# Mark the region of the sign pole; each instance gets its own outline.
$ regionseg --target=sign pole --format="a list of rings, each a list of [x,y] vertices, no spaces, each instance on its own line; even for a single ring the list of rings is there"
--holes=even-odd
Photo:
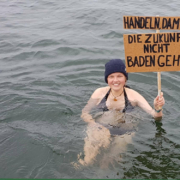
[[[161,92],[161,72],[157,72],[157,77],[158,91],[158,95],[160,98]],[[160,31],[161,30],[156,30],[156,33],[159,33]],[[160,110],[162,107],[159,107]]]
[[[160,96],[161,92],[161,72],[157,72],[157,76],[158,86],[158,96]]]
[[[158,91],[158,96],[162,95],[161,94],[161,72],[157,72],[157,77]],[[156,29],[156,33],[159,33],[160,32],[159,28],[157,31]],[[156,16],[159,17],[159,15]]]
[[[160,96],[161,92],[161,72],[157,72],[157,77],[158,91],[158,96]],[[156,30],[156,33],[159,33],[160,31],[161,30]]]

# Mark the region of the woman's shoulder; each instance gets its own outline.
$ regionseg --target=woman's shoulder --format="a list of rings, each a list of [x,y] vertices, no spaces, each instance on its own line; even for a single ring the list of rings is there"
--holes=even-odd
[[[110,88],[108,87],[110,86],[106,86],[106,87],[97,88],[92,95],[91,98],[96,99],[102,99],[106,94]]]
[[[129,100],[131,101],[135,101],[139,98],[140,98],[141,95],[136,91],[132,89],[128,88],[125,88],[125,90],[127,94]]]
[[[125,87],[125,91],[130,94],[134,95],[139,94],[138,92],[128,87]]]

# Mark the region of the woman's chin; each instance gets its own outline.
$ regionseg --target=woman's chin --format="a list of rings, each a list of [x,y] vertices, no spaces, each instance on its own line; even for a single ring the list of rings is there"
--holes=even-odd
[[[120,86],[112,86],[111,89],[115,91],[118,91],[122,89],[122,87]]]

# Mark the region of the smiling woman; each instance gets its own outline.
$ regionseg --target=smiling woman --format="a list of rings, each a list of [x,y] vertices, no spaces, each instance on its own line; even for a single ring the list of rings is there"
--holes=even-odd
[[[84,121],[88,123],[87,133],[87,137],[85,138],[84,155],[85,153],[84,160],[78,159],[81,164],[85,165],[92,163],[94,159],[98,153],[99,148],[104,147],[108,147],[110,144],[112,135],[117,137],[115,141],[117,146],[119,150],[125,150],[128,143],[131,142],[132,137],[134,134],[133,129],[133,125],[129,123],[126,127],[127,122],[124,114],[127,112],[131,112],[135,106],[138,106],[148,113],[152,115],[156,120],[160,120],[162,117],[162,107],[165,103],[162,92],[161,97],[157,96],[154,100],[154,110],[144,98],[144,97],[134,90],[125,85],[128,79],[128,75],[125,65],[123,61],[119,59],[113,59],[106,63],[105,68],[105,81],[108,85],[108,86],[96,89],[87,104],[82,111],[82,117]],[[93,108],[97,109],[103,112],[101,118],[95,120],[90,113]],[[129,134],[126,132],[132,132]]]

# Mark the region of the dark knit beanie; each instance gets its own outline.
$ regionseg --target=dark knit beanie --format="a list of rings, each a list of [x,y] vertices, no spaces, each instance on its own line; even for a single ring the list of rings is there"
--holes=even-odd
[[[105,64],[105,82],[108,83],[107,81],[107,77],[111,74],[114,73],[119,72],[124,74],[127,80],[128,80],[128,73],[126,72],[126,68],[124,62],[120,59],[113,59],[111,60]]]

